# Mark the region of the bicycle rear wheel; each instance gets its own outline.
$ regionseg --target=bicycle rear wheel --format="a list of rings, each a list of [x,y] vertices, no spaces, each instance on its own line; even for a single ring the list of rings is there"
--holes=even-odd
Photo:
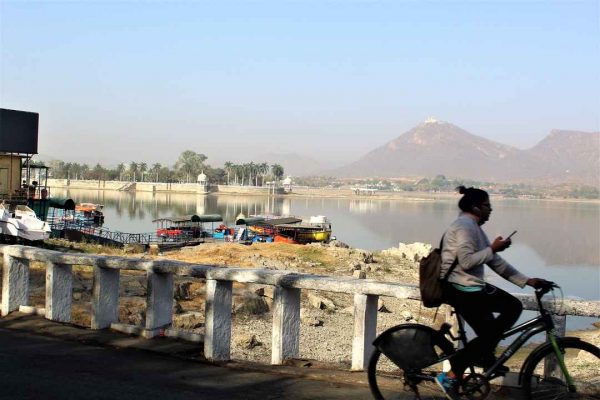
[[[544,345],[537,354],[533,354],[531,359],[527,364],[523,373],[523,389],[528,398],[534,400],[587,399],[600,399],[600,349],[593,345],[575,338],[558,338],[558,345],[563,357],[565,365],[574,382],[574,388],[569,388],[566,379],[561,370],[553,347],[549,344]]]
[[[372,355],[369,363],[368,372],[369,385],[373,396],[376,400],[406,399],[408,395],[412,394],[414,399],[429,400],[440,400],[445,399],[445,396],[433,380],[437,373],[441,372],[441,363],[438,370],[435,365],[427,369],[422,369],[415,371],[407,371],[397,366],[384,354],[377,349]]]
[[[446,398],[433,379],[443,368],[440,358],[451,354],[455,351],[451,343],[439,332],[430,327],[418,324],[403,324],[389,329],[380,335],[374,342],[375,350],[371,357],[368,368],[368,376],[370,388],[375,399],[382,400],[388,400],[396,398],[406,399],[407,394],[412,392],[415,399],[430,400]]]

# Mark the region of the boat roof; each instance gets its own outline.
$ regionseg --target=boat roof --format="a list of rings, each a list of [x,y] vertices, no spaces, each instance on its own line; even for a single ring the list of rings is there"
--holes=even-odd
[[[51,197],[49,200],[49,207],[57,208],[58,209],[71,210],[75,210],[75,203],[72,199],[68,198],[61,198]]]
[[[241,218],[236,221],[236,225],[248,225],[271,226],[277,226],[285,224],[293,224],[298,223],[302,221],[302,219],[294,217],[272,218],[268,219],[264,217],[250,217],[246,218]]]
[[[326,228],[319,226],[307,224],[282,224],[277,226],[280,229],[301,230],[315,230],[320,231]]]
[[[199,215],[193,214],[191,215],[180,216],[172,217],[166,217],[153,220],[153,222],[168,221],[176,223],[191,222],[218,222],[223,221],[222,215],[217,214],[213,214]]]
[[[235,225],[254,225],[260,222],[262,222],[266,219],[263,217],[255,217],[249,216],[251,217],[240,218],[236,219]]]

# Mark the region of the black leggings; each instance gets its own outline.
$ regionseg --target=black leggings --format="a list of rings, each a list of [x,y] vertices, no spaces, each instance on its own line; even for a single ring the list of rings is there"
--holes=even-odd
[[[451,305],[455,310],[473,329],[477,336],[472,340],[451,359],[452,370],[457,376],[461,377],[465,369],[474,363],[493,360],[495,349],[499,342],[503,333],[513,326],[519,317],[523,308],[522,304],[518,299],[506,292],[492,285],[486,285],[481,291],[473,292],[462,292],[447,282],[444,286],[444,294],[447,304]],[[493,315],[498,312],[498,316]]]

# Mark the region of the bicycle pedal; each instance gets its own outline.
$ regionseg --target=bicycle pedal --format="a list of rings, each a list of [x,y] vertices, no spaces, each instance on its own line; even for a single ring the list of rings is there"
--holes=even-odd
[[[495,372],[491,374],[489,378],[490,380],[494,379],[498,377],[502,377],[506,376],[507,372],[503,371],[495,371]]]

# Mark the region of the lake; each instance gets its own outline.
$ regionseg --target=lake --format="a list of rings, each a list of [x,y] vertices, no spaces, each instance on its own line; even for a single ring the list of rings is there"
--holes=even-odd
[[[251,196],[177,194],[53,189],[52,196],[73,198],[77,202],[92,202],[104,205],[105,226],[113,230],[135,233],[155,231],[154,218],[194,214],[221,214],[226,224],[232,225],[240,212],[246,215],[263,214],[307,216],[324,214],[332,221],[333,233],[338,239],[354,247],[370,250],[379,250],[398,246],[398,243],[425,242],[437,245],[443,232],[458,214],[457,202],[459,198],[427,201],[403,200],[378,200],[370,198],[314,198]],[[559,283],[567,297],[600,300],[600,204],[536,200],[492,199],[493,212],[484,229],[491,239],[498,235],[506,236],[514,230],[519,230],[513,238],[513,245],[501,255],[526,275],[545,278]],[[496,284],[513,292],[520,292],[519,288],[490,273],[490,279]]]

